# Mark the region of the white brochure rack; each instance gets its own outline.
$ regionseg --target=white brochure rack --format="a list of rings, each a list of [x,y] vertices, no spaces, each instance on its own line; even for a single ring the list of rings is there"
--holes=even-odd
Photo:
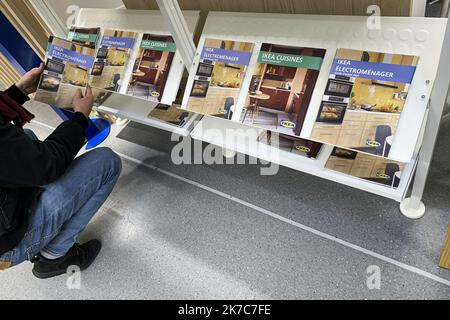
[[[76,27],[100,27],[103,29],[115,29],[162,35],[171,35],[164,18],[159,11],[143,10],[88,9],[81,9],[75,23]],[[124,103],[114,103],[119,107],[111,108],[102,106],[98,107],[99,111],[135,121],[139,123],[175,133],[184,136],[189,135],[195,121],[201,118],[193,113],[189,120],[181,127],[155,119],[147,117],[158,104],[154,102],[147,102],[144,104],[135,105],[127,103],[127,96],[119,97]],[[181,80],[185,69],[185,65],[178,49],[177,51],[167,80],[167,86],[162,99],[162,103],[171,104],[175,101]],[[199,18],[199,11],[189,11],[184,13],[186,23],[190,41],[192,40]],[[138,52],[138,47],[141,39],[138,39],[132,55],[129,60],[131,64],[135,59]],[[130,79],[125,78],[123,83],[128,83]],[[127,90],[126,86],[122,86],[123,91]]]
[[[272,147],[255,142],[249,143],[254,135],[241,123],[205,116],[194,129],[191,135],[195,138],[228,149],[285,166],[401,202],[400,211],[409,218],[416,219],[424,215],[425,207],[421,200],[425,186],[450,82],[450,26],[447,19],[419,18],[397,18],[391,17],[381,18],[381,29],[371,31],[367,27],[367,17],[322,16],[210,12],[199,44],[206,38],[215,38],[241,41],[264,42],[306,46],[327,49],[327,56],[310,106],[311,110],[302,133],[302,138],[309,138],[313,118],[317,114],[318,102],[323,94],[332,60],[337,48],[348,48],[404,54],[418,55],[421,59],[408,103],[409,111],[402,116],[391,154],[393,159],[407,163],[399,187],[395,189],[329,170],[324,167],[333,147],[325,147],[317,160],[305,159],[282,151],[277,153]],[[158,4],[163,14],[183,19],[176,0],[162,1],[158,0]],[[192,73],[198,62],[201,48],[199,48],[189,68]],[[411,198],[406,198],[416,167],[417,171]],[[183,39],[183,31],[172,23],[171,31]],[[246,93],[241,92],[241,104]],[[248,86],[251,77],[247,77],[246,81]]]

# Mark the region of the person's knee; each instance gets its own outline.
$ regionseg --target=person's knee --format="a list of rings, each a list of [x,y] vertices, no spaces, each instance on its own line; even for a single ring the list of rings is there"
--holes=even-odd
[[[96,161],[95,162],[104,166],[106,170],[110,171],[111,178],[116,179],[120,176],[122,169],[122,161],[120,157],[113,151],[109,148],[105,147],[101,147],[90,152],[95,152]]]

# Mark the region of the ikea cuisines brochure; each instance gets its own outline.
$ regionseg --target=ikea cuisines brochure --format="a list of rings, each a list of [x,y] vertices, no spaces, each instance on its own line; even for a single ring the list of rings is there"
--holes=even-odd
[[[296,47],[267,43],[263,43],[259,55],[258,60],[241,117],[242,123],[287,135],[299,136],[302,128],[311,99],[322,65],[326,50],[317,48]]]
[[[402,112],[405,107],[409,89],[414,77],[419,58],[415,56],[343,49],[338,49],[316,121],[309,139],[365,153],[388,158]]]
[[[150,34],[144,34],[139,50],[138,56],[135,62],[131,80],[128,87],[127,93],[128,95],[155,102],[161,102],[174,58],[177,49],[174,40],[171,36],[165,36]]]

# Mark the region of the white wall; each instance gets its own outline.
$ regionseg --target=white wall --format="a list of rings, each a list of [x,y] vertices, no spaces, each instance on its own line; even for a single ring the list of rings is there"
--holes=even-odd
[[[81,8],[107,8],[111,9],[118,8],[123,6],[122,0],[46,0],[47,4],[52,8],[59,17],[64,24],[66,24],[67,20],[72,17],[75,13],[74,11],[67,13],[68,8],[71,6],[77,6]]]

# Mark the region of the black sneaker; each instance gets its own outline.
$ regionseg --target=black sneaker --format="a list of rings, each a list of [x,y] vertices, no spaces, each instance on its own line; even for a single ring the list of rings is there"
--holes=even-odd
[[[92,240],[82,245],[76,243],[65,256],[55,260],[50,260],[46,259],[40,255],[33,260],[34,266],[32,271],[33,275],[40,279],[46,279],[66,274],[69,267],[74,266],[79,267],[81,271],[85,270],[94,262],[100,251],[102,246],[100,240]]]

